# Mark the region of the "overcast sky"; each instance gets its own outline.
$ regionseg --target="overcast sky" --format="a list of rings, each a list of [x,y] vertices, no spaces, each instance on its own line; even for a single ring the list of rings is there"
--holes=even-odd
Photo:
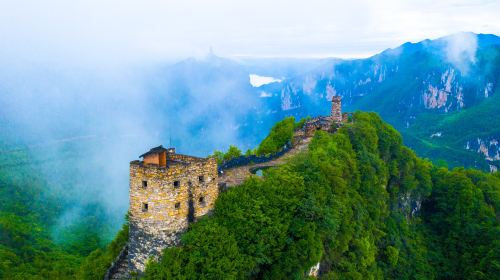
[[[409,41],[418,41],[428,38],[434,38],[461,31],[500,34],[500,1],[480,0],[414,0],[410,1],[394,0],[377,1],[365,0],[300,0],[254,0],[248,1],[226,0],[180,0],[176,1],[160,0],[107,1],[103,0],[62,0],[56,1],[0,0],[0,58],[31,61],[122,62],[161,61],[205,54],[211,45],[217,55],[233,57],[238,56],[323,57],[329,56],[344,57],[364,57]]]

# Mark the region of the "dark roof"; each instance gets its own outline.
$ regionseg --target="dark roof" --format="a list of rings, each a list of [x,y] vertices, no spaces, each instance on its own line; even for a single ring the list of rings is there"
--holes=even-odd
[[[139,156],[140,157],[144,157],[151,154],[157,154],[168,150],[166,149],[161,145],[157,147],[155,147],[151,149],[147,152]]]

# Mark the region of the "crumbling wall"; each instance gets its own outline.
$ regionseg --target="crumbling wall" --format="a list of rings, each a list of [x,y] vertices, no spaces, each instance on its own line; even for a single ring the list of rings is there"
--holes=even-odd
[[[313,136],[317,130],[321,130],[329,132],[332,128],[333,120],[334,119],[330,116],[326,117],[318,117],[310,119],[304,123],[304,124],[299,130],[295,131],[293,143],[295,144],[306,138],[309,138]]]

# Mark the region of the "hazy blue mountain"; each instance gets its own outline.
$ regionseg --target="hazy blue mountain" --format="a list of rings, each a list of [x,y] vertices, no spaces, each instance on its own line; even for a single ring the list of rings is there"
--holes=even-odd
[[[284,79],[295,77],[309,72],[328,62],[338,61],[340,59],[332,58],[270,58],[248,57],[241,58],[235,58],[234,60],[243,66],[247,72],[251,74],[256,73],[260,75],[274,77]]]
[[[231,143],[236,143],[245,149],[253,146],[264,136],[272,124],[286,116],[302,117],[328,114],[331,96],[338,95],[343,97],[344,110],[356,110],[375,111],[402,132],[406,142],[420,154],[435,159],[445,159],[452,165],[464,165],[488,169],[499,165],[497,157],[499,146],[495,144],[500,139],[498,122],[492,121],[487,132],[479,126],[469,128],[468,139],[458,139],[451,135],[439,134],[438,127],[426,136],[416,131],[428,119],[441,119],[475,107],[490,98],[490,103],[497,103],[491,97],[495,95],[500,73],[499,52],[500,38],[494,35],[467,33],[460,33],[437,39],[405,44],[365,59],[344,60],[340,59],[238,58],[232,60],[218,57],[211,53],[202,59],[191,58],[155,71],[156,75],[149,92],[153,105],[163,117],[160,139],[172,138],[174,144],[193,152],[208,153],[215,148],[222,148]],[[253,87],[248,80],[250,74],[272,77],[280,81]],[[191,147],[200,146],[198,139],[211,139],[202,151]],[[431,130],[436,121],[424,125]],[[481,106],[485,108],[497,108],[494,106]],[[470,127],[457,121],[460,126]],[[484,114],[496,115],[493,111]],[[436,143],[438,136],[441,144]]]
[[[198,154],[209,154],[215,149],[225,149],[230,144],[236,144],[243,149],[252,148],[265,137],[273,124],[283,118],[287,113],[280,112],[279,105],[263,97],[262,90],[251,85],[249,74],[255,74],[282,79],[286,79],[304,73],[306,69],[315,69],[329,59],[249,58],[236,60],[219,57],[210,52],[205,58],[191,58],[154,70],[154,78],[149,77],[148,100],[152,103],[148,106],[153,108],[163,122],[159,123],[160,139],[172,140],[172,144],[184,150]]]
[[[256,131],[263,129],[254,123],[261,123],[259,118],[263,116],[262,100],[258,96],[254,88],[250,85],[248,73],[243,66],[231,60],[210,54],[202,59],[190,58],[155,71],[155,80],[150,80],[148,93],[149,107],[154,109],[159,119],[164,121],[159,123],[160,139],[166,139],[177,147],[195,154],[206,155],[216,149],[226,148],[229,143],[237,143],[245,147],[249,147],[258,140]]]

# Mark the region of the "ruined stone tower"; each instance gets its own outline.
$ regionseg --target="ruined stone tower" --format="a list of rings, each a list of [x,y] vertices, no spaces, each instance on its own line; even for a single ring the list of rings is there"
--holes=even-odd
[[[218,196],[217,174],[217,164],[214,158],[199,158],[175,153],[175,149],[160,146],[154,148],[142,155],[143,161],[138,160],[130,162],[130,193],[128,263],[130,271],[136,271],[140,273],[144,271],[146,262],[149,257],[158,257],[164,248],[179,245],[180,236],[187,228],[189,223],[206,214],[211,210]]]
[[[341,102],[341,96],[333,96],[332,98],[331,117],[333,121],[337,123],[341,123],[342,121]]]

